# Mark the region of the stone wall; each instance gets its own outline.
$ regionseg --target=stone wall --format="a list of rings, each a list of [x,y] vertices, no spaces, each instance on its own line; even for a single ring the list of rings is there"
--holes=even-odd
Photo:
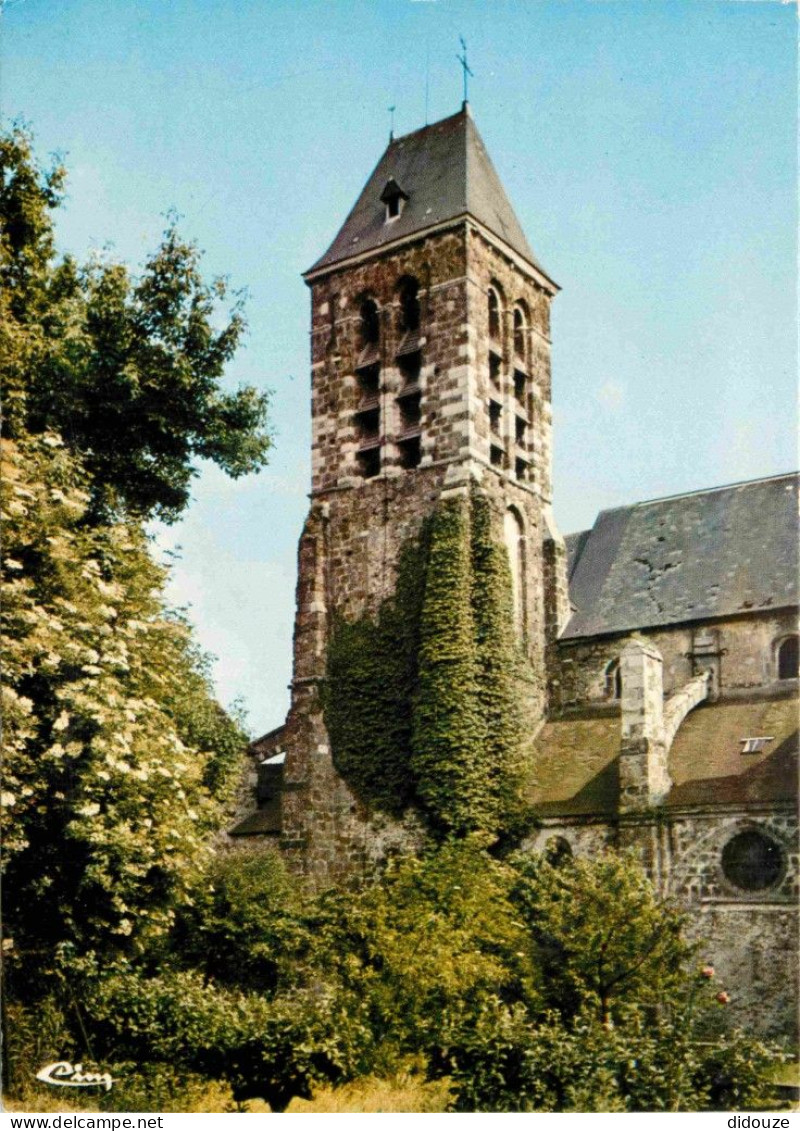
[[[523,847],[529,851],[544,852],[555,837],[567,840],[575,856],[595,857],[607,847],[633,847],[647,867],[661,894],[687,909],[689,936],[702,945],[697,960],[714,966],[720,988],[731,994],[730,1008],[735,1022],[761,1035],[797,1040],[799,947],[798,900],[798,825],[795,813],[788,811],[732,811],[722,814],[700,809],[685,813],[663,812],[655,822],[652,817],[622,824],[588,818],[548,819]],[[760,829],[782,847],[784,869],[776,884],[765,892],[747,892],[733,886],[722,872],[722,849],[737,833]]]
[[[617,833],[615,826],[601,820],[589,818],[543,820],[540,828],[528,836],[521,846],[521,852],[542,853],[554,847],[556,841],[562,840],[567,843],[573,856],[578,857],[594,858],[616,845]]]
[[[394,590],[399,556],[443,495],[465,491],[476,481],[491,501],[495,538],[507,541],[518,586],[519,631],[534,675],[523,691],[532,729],[545,708],[545,626],[564,616],[565,579],[563,544],[544,512],[551,499],[549,298],[536,280],[465,222],[458,228],[423,238],[354,266],[334,270],[312,283],[312,505],[300,543],[292,698],[285,739],[284,847],[308,872],[335,880],[363,869],[389,842],[414,844],[419,829],[397,826],[366,811],[336,774],[322,715],[320,686],[325,674],[327,641],[335,619],[373,615]],[[408,329],[402,290],[413,278],[419,307],[419,325]],[[411,428],[419,442],[414,463],[408,462],[409,398],[416,406]],[[489,287],[501,298],[498,323],[490,333]],[[372,337],[363,316],[367,303],[375,306]],[[545,572],[542,547],[546,540],[552,549]]]
[[[711,666],[714,672],[711,694],[755,688],[775,683],[777,676],[776,642],[786,634],[797,631],[796,614],[788,610],[772,613],[756,613],[709,622],[638,631],[639,635],[659,650],[663,660],[664,692],[669,695],[681,688],[699,671]],[[620,658],[627,636],[619,635],[587,639],[561,640],[555,653],[550,674],[551,705],[554,710],[600,701],[607,698],[606,669],[609,663]]]

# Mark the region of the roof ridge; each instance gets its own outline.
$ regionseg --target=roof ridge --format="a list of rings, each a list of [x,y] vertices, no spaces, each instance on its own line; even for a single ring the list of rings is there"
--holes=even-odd
[[[791,470],[785,472],[698,489],[660,496],[612,507],[603,508],[598,512],[593,526],[588,529],[593,529],[601,515],[647,506],[656,503],[692,497],[752,485],[791,478],[797,478],[800,474],[800,470]],[[581,530],[573,533],[581,533]]]
[[[781,473],[723,484],[717,486],[672,494],[639,501],[633,506],[645,506],[653,503],[729,490],[739,487],[774,481],[785,478],[796,477],[800,475],[800,471],[793,470]]]

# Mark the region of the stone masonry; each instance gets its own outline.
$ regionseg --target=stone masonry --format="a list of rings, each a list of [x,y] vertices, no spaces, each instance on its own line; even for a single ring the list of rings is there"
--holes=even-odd
[[[536,726],[545,709],[545,640],[547,628],[564,621],[566,584],[563,543],[554,527],[551,511],[550,302],[557,288],[544,275],[464,216],[449,228],[310,274],[313,467],[310,511],[300,542],[292,703],[283,738],[286,752],[282,806],[283,847],[322,882],[359,871],[384,850],[386,838],[415,840],[419,830],[398,829],[364,811],[334,769],[318,694],[326,663],[326,644],[333,620],[372,614],[393,591],[399,554],[443,496],[477,481],[492,501],[497,537],[508,541],[517,580],[520,630],[538,689],[531,704],[531,728]],[[544,589],[558,572],[561,590]],[[409,318],[406,295],[415,301],[414,318]],[[415,446],[413,466],[409,466],[409,434]]]

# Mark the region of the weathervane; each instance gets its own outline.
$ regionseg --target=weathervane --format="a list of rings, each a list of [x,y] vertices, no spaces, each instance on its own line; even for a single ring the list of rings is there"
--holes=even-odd
[[[394,137],[394,114],[396,107],[393,105],[388,108],[388,112],[390,113],[390,141],[392,141]]]
[[[468,101],[468,76],[474,77],[473,73],[468,65],[467,58],[467,46],[463,37],[459,37],[463,55],[456,56],[462,67],[463,71],[464,95],[463,100],[465,107]]]

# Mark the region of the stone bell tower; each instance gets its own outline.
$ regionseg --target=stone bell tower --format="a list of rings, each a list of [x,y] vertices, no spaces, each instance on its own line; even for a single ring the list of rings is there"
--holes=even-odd
[[[337,878],[377,851],[375,827],[335,770],[319,698],[332,619],[370,614],[393,592],[398,554],[442,496],[466,491],[475,480],[491,499],[498,538],[505,539],[511,562],[518,630],[537,680],[537,713],[544,712],[546,646],[563,624],[567,610],[564,546],[551,521],[550,301],[559,290],[535,258],[512,209],[465,103],[458,114],[391,141],[330,248],[304,276],[311,292],[311,393],[313,450],[311,506],[300,542],[291,708],[284,734],[286,756],[282,798],[282,845],[313,874]]]

